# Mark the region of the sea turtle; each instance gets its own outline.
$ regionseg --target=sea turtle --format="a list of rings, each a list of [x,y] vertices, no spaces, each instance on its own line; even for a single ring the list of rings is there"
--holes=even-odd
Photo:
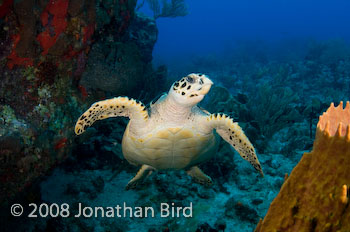
[[[262,169],[255,152],[254,148],[238,124],[224,114],[212,114],[196,106],[209,91],[213,83],[206,75],[193,73],[173,83],[168,93],[163,95],[147,109],[143,103],[127,97],[119,97],[101,101],[94,103],[78,120],[75,127],[75,134],[80,135],[97,120],[120,116],[129,117],[130,121],[127,126],[122,141],[122,151],[125,158],[129,163],[141,167],[135,177],[127,184],[126,189],[133,188],[149,174],[154,170],[177,170],[184,169],[195,181],[207,185],[213,184],[211,178],[202,172],[198,165],[210,159],[216,152],[218,144],[218,134],[235,149],[243,159],[247,160],[258,171],[263,175]]]

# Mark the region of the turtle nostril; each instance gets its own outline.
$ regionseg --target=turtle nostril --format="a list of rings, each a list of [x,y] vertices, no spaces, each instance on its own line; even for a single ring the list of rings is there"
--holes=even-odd
[[[187,76],[186,78],[186,82],[187,81],[190,83],[194,83],[194,78]]]

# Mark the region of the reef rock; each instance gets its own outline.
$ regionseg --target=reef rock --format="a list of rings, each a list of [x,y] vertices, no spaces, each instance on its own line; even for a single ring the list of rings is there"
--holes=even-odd
[[[145,91],[145,85],[152,81],[153,70],[151,65],[153,48],[157,38],[158,31],[154,19],[139,14],[135,14],[128,27],[124,35],[120,36],[117,31],[108,27],[113,27],[114,23],[105,26],[91,50],[88,61],[86,70],[81,79],[80,84],[92,92],[99,91],[105,91],[115,95],[129,95],[135,97],[135,92]]]
[[[149,93],[144,83],[158,90],[151,79],[158,78],[158,84],[162,82],[162,72],[153,71],[151,63],[153,45],[157,37],[157,30],[153,21],[140,16],[135,17],[136,0],[121,1],[55,0],[37,1],[31,0],[20,0],[16,1],[0,1],[0,146],[0,201],[4,204],[34,183],[41,176],[45,175],[72,154],[72,150],[79,142],[75,140],[72,127],[82,108],[96,100],[105,97],[108,90],[116,95],[131,93],[145,95],[141,90]],[[101,192],[104,184],[97,180],[96,187]],[[88,92],[87,87],[102,90]]]
[[[156,25],[156,23],[154,19],[142,14],[136,13],[128,29],[128,33],[129,39],[130,41],[134,41],[138,47],[139,48],[142,59],[145,63],[151,62],[152,58],[152,56],[153,48],[157,40],[158,34],[158,29]]]

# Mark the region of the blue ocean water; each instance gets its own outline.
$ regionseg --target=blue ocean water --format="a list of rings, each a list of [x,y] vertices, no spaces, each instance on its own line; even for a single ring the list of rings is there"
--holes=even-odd
[[[157,25],[159,29],[159,36],[153,53],[155,58],[155,62],[167,64],[175,58],[179,60],[185,59],[189,56],[206,54],[225,50],[235,45],[236,41],[249,40],[257,40],[274,43],[284,40],[296,40],[313,39],[318,40],[337,39],[350,40],[350,33],[349,28],[350,16],[348,12],[350,5],[349,1],[343,0],[332,1],[328,0],[315,1],[309,0],[282,0],[284,1],[275,0],[261,1],[257,0],[239,1],[223,0],[219,2],[215,2],[210,0],[195,0],[186,2],[189,14],[185,17],[171,18],[158,18]],[[144,13],[149,14],[147,7],[145,5]]]
[[[0,3],[0,155],[1,198],[0,231],[9,231],[111,231],[238,232],[254,231],[259,219],[265,217],[270,205],[288,176],[304,154],[312,149],[318,118],[332,102],[350,101],[350,2],[346,0],[238,0],[156,0],[120,1],[102,0],[92,3],[87,0],[12,1],[5,0]],[[140,111],[122,112],[126,105],[114,105],[105,102],[99,106],[111,114],[104,115],[97,107],[91,117],[87,110],[93,103],[120,96],[127,96],[141,101],[144,105],[133,102],[137,109],[151,117],[158,113],[150,107],[162,94],[172,90],[172,84],[191,73],[206,74],[214,83],[199,105],[203,113],[224,113],[240,126],[254,147],[264,172],[264,178],[226,142],[221,139],[214,157],[198,166],[214,181],[211,187],[198,183],[184,170],[154,170],[134,189],[126,190],[125,186],[139,171],[139,167],[125,159],[122,146],[123,135],[129,119]],[[154,18],[155,12],[149,7],[151,2],[164,6],[164,1],[185,3],[187,13],[183,16]],[[10,207],[18,203],[25,207],[24,216],[33,208],[27,207],[31,202],[41,208],[35,212],[40,218],[10,216]],[[57,208],[60,213],[58,217],[51,213],[48,217],[40,215],[41,210]],[[148,208],[153,216],[147,216],[138,209]],[[162,217],[160,207],[168,208],[170,213]],[[85,133],[75,129],[77,121],[85,123],[77,127]],[[81,208],[86,209],[85,214],[79,214]],[[182,207],[179,214],[176,207]],[[182,89],[189,86],[190,80]]]

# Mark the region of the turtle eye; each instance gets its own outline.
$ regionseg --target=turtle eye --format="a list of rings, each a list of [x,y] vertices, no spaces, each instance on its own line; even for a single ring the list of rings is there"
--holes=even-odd
[[[187,76],[186,79],[186,81],[190,83],[194,83],[195,79],[194,81],[194,78]]]

